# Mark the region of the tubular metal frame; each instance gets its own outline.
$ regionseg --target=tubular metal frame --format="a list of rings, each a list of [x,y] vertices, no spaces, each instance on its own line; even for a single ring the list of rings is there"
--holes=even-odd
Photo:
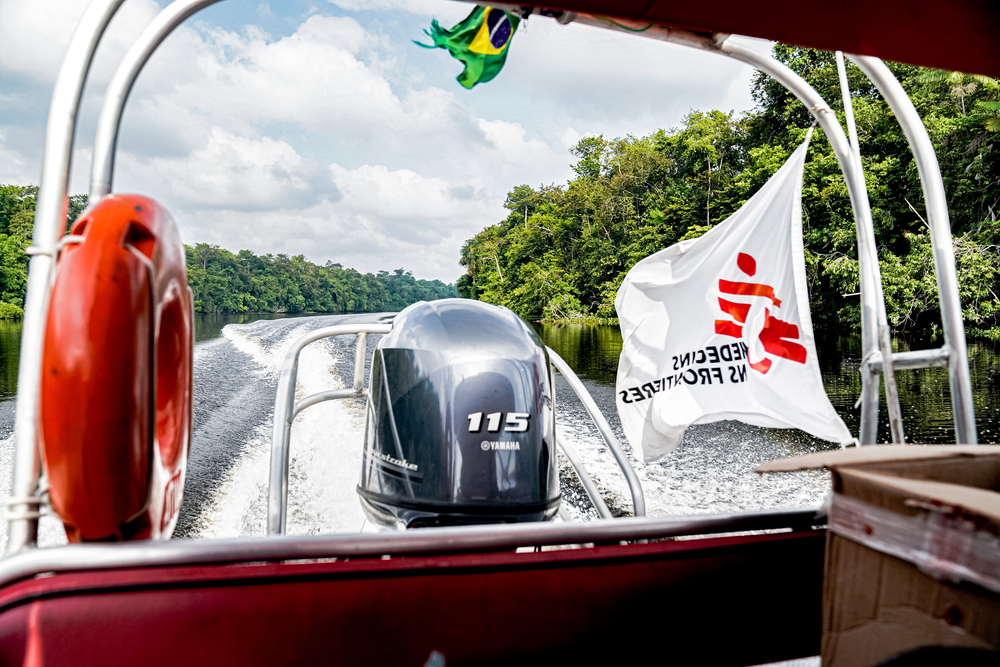
[[[859,276],[861,285],[862,333],[863,356],[868,357],[880,351],[879,327],[887,324],[886,313],[869,200],[862,175],[859,168],[860,162],[850,145],[834,112],[811,86],[791,69],[769,56],[764,56],[735,43],[724,41],[717,47],[720,52],[752,65],[779,81],[807,107],[822,128],[837,157],[844,175],[855,217],[858,246]],[[879,379],[877,375],[863,370],[862,379],[860,444],[864,445],[876,443],[879,403]],[[883,358],[891,358],[891,349],[883,352]]]
[[[37,539],[39,496],[40,458],[38,430],[41,370],[45,328],[59,239],[63,235],[66,218],[65,209],[72,149],[82,93],[97,46],[112,18],[124,0],[93,0],[86,10],[71,39],[55,82],[47,121],[41,180],[38,196],[28,276],[28,287],[24,311],[15,418],[15,448],[10,497],[7,502],[10,513],[6,553],[11,554],[35,545]]]
[[[903,444],[905,441],[895,373],[892,361],[892,352],[890,332],[887,321],[879,321],[879,341],[880,357],[890,362],[882,366],[884,386],[892,440],[894,444]],[[841,90],[849,141],[857,164],[858,173],[867,192],[864,180],[864,173],[850,90],[843,53],[837,50],[835,57]],[[865,368],[860,372],[870,372]]]
[[[848,142],[834,112],[807,82],[783,64],[728,40],[729,35],[720,33],[698,33],[668,26],[646,25],[626,20],[615,21],[584,13],[546,12],[562,24],[575,22],[719,53],[747,63],[776,79],[803,103],[823,129],[838,159],[848,187],[856,222],[861,289],[863,362],[861,366],[862,383],[860,444],[876,443],[879,404],[878,373],[889,368],[872,362],[901,359],[911,368],[938,366],[941,356],[932,351],[892,354],[871,214],[865,186],[859,151]],[[875,57],[847,55],[880,91],[899,121],[916,160],[928,213],[945,342],[942,349],[948,365],[957,443],[978,444],[965,336],[946,198],[937,158],[923,123],[902,87],[885,64]],[[521,5],[490,3],[509,12],[521,13]],[[894,392],[887,386],[887,401],[892,402]],[[928,365],[920,365],[921,354],[927,355]]]
[[[946,195],[936,154],[924,124],[911,101],[896,78],[881,60],[867,56],[847,55],[877,87],[896,117],[908,141],[918,169],[930,228],[944,339],[942,350],[947,360],[956,436],[956,442],[960,444],[978,444],[967,349]]]
[[[605,442],[612,452],[628,483],[632,497],[634,515],[638,517],[646,515],[643,491],[639,480],[619,442],[609,424],[583,384],[569,365],[552,348],[546,347],[551,364],[559,371],[582,403]]]
[[[11,489],[7,555],[36,545],[38,520],[40,463],[38,444],[39,393],[44,332],[59,240],[65,224],[64,202],[67,194],[72,147],[81,97],[97,45],[109,23],[124,0],[93,0],[76,28],[54,86],[46,130],[45,146],[30,262],[19,368],[19,385],[15,423],[15,450]],[[869,205],[857,165],[857,153],[851,149],[832,110],[804,80],[779,62],[726,40],[729,35],[697,33],[665,26],[629,26],[586,14],[556,12],[559,23],[575,22],[632,33],[640,29],[643,36],[723,54],[755,66],[779,81],[804,103],[823,128],[844,173],[856,219],[861,284],[862,336],[865,361],[862,365],[862,444],[874,443],[877,431],[878,401],[876,362],[915,361],[880,349],[879,326],[887,324]],[[849,56],[877,86],[900,121],[916,159],[928,210],[945,339],[941,354],[927,365],[939,365],[942,356],[948,364],[957,441],[973,444],[977,442],[967,354],[945,196],[936,158],[920,118],[890,71],[875,57]],[[115,78],[114,101],[102,108],[100,161],[96,156],[90,191],[106,194],[113,178],[114,154],[122,110],[136,76],[157,46],[185,18],[213,2],[209,0],[176,0],[158,17],[129,52],[134,59],[123,63]],[[496,7],[520,13],[522,6],[490,3]]]
[[[273,423],[268,495],[267,535],[279,535],[285,533],[287,522],[287,506],[290,439],[292,422],[297,414],[306,408],[324,401],[348,398],[368,398],[364,386],[364,371],[367,333],[386,334],[391,330],[391,324],[376,324],[372,325],[340,325],[318,329],[295,341],[286,353],[278,382]],[[335,336],[356,334],[355,364],[352,389],[326,391],[308,396],[299,401],[295,401],[299,355],[305,347],[316,341]]]
[[[143,31],[123,59],[108,86],[101,109],[94,141],[89,194],[90,201],[96,202],[112,191],[116,151],[121,119],[126,102],[137,77],[150,57],[165,39],[185,20],[199,11],[221,0],[175,0],[161,11]]]
[[[584,464],[571,444],[566,441],[557,434],[556,437],[557,445],[564,453],[574,469],[587,495],[600,518],[613,518],[613,516],[599,492],[596,485],[586,470]]]
[[[725,55],[748,64],[773,77],[805,105],[824,132],[837,158],[846,182],[855,219],[858,245],[859,276],[861,287],[862,349],[866,360],[881,351],[879,327],[887,324],[887,320],[869,201],[859,167],[860,161],[851,147],[834,112],[818,93],[801,77],[785,65],[770,56],[761,54],[728,40],[729,35],[718,33],[702,33],[666,26],[640,24],[633,21],[613,21],[589,14],[581,13],[570,16],[565,13],[555,17],[562,23],[573,22],[612,30]],[[879,378],[877,373],[867,371],[867,365],[863,365],[862,376],[860,444],[876,443],[879,403]],[[491,5],[515,13],[521,13],[520,5],[491,3]],[[887,349],[882,358],[891,358],[891,352]]]
[[[368,333],[385,334],[391,330],[391,324],[375,325],[340,325],[318,329],[295,341],[286,353],[278,382],[273,425],[268,494],[267,535],[284,535],[287,529],[287,508],[291,429],[294,419],[302,410],[325,401],[355,398],[370,400],[369,390],[364,388],[364,373],[367,337]],[[353,385],[351,389],[331,390],[316,393],[295,401],[299,355],[304,348],[317,341],[336,336],[354,334],[356,338]],[[629,484],[633,499],[634,516],[645,516],[644,498],[640,483],[612,430],[582,383],[561,357],[550,348],[546,348],[551,366],[561,372],[582,403],[616,458]],[[600,517],[611,518],[612,514],[572,446],[557,437],[557,443],[569,460]]]

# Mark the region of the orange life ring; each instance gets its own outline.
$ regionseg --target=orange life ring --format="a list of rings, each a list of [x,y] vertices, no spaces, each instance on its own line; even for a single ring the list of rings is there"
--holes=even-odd
[[[70,234],[82,238],[66,245],[58,264],[45,333],[40,408],[40,436],[52,507],[64,524],[70,542],[169,538],[176,524],[182,494],[191,434],[193,321],[192,293],[187,284],[185,251],[175,223],[165,208],[148,198],[132,195],[108,196],[74,224]]]

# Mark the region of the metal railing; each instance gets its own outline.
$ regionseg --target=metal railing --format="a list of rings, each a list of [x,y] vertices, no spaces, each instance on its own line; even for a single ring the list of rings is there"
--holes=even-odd
[[[365,325],[339,325],[318,329],[295,341],[286,353],[279,379],[276,397],[273,425],[268,497],[267,531],[269,535],[282,534],[286,531],[290,439],[292,423],[297,415],[304,409],[325,401],[349,398],[368,398],[364,385],[364,372],[368,333],[385,334],[391,330],[391,324],[369,324]],[[330,337],[352,334],[356,336],[355,358],[352,388],[325,391],[310,395],[298,401],[295,400],[299,357],[302,350],[311,343]]]
[[[577,22],[630,33],[641,27],[641,36],[718,53],[750,64],[776,79],[803,102],[825,131],[844,173],[857,225],[861,287],[863,353],[860,440],[862,444],[875,443],[878,413],[878,370],[889,364],[913,364],[904,367],[948,365],[957,442],[977,443],[966,346],[946,202],[937,160],[923,124],[902,88],[882,62],[872,57],[849,56],[880,90],[900,122],[916,159],[927,208],[941,307],[945,343],[939,354],[927,353],[922,362],[919,353],[892,354],[885,344],[880,327],[887,326],[870,212],[857,157],[830,107],[802,78],[774,59],[734,44],[725,34],[698,33],[668,26],[638,26],[629,21],[613,22],[590,14],[566,12],[556,18],[561,23]],[[54,86],[48,117],[28,280],[19,366],[13,473],[11,489],[7,555],[35,545],[37,539],[40,466],[39,451],[37,447],[42,348],[59,238],[64,234],[64,201],[67,194],[72,148],[82,93],[97,46],[109,23],[124,0],[92,0],[70,41]],[[174,0],[142,34],[115,75],[100,117],[90,192],[99,196],[110,193],[118,128],[128,93],[144,63],[178,24],[214,0]],[[496,7],[520,13],[526,8],[519,5],[490,3]]]
[[[268,495],[267,535],[283,535],[287,528],[288,482],[289,474],[291,430],[295,417],[307,408],[325,401],[355,398],[370,400],[369,391],[365,388],[364,375],[368,334],[387,334],[391,329],[391,324],[370,324],[366,325],[340,325],[318,329],[295,341],[286,353],[277,387],[272,437]],[[303,349],[316,341],[343,335],[356,335],[353,377],[353,386],[349,389],[340,389],[318,392],[295,401],[299,357]],[[562,374],[587,411],[605,442],[612,451],[628,482],[632,496],[634,516],[646,516],[643,492],[637,476],[610,426],[585,387],[565,361],[551,347],[547,349],[552,366]],[[557,437],[557,443],[573,467],[600,518],[612,518],[612,514],[574,448],[564,440]]]
[[[923,122],[902,86],[883,62],[875,57],[849,55],[850,60],[875,84],[900,124],[913,154],[920,178],[931,235],[931,241],[942,321],[944,344],[941,349],[906,353],[907,357],[892,356],[893,365],[899,362],[915,363],[919,356],[923,365],[911,365],[907,368],[923,368],[937,366],[948,366],[956,439],[958,444],[978,444],[967,349],[946,195],[936,154]]]
[[[898,361],[910,369],[939,366],[943,354],[949,373],[956,441],[963,444],[978,443],[965,337],[946,199],[937,158],[923,123],[902,87],[882,61],[870,56],[847,55],[876,86],[900,123],[915,158],[927,207],[945,342],[940,351],[916,351],[899,355],[892,352],[872,219],[859,152],[848,140],[833,110],[803,78],[771,56],[762,54],[730,40],[727,34],[697,32],[665,25],[643,24],[628,20],[612,20],[585,13],[547,12],[561,24],[580,23],[716,53],[750,64],[779,82],[803,103],[826,134],[844,175],[855,217],[858,246],[859,276],[861,287],[862,362],[861,419],[859,440],[862,445],[876,444],[879,406],[879,371],[887,374],[886,393],[891,418],[899,414],[892,369]],[[494,7],[521,14],[525,8],[520,5],[490,3]],[[891,424],[894,437],[901,438],[901,424]]]
[[[551,348],[547,348],[551,363],[564,377],[587,411],[608,447],[612,452],[628,483],[632,497],[634,516],[645,516],[645,505],[642,487],[636,474],[609,424],[583,384],[569,365]],[[579,468],[573,458],[567,451],[567,456],[580,477],[582,483],[589,496],[594,499],[585,477],[586,471],[582,472],[582,461]],[[600,506],[594,500],[595,508],[601,513]],[[596,494],[596,488],[592,491]],[[610,517],[610,511],[606,515]]]
[[[143,31],[120,63],[105,92],[94,141],[89,193],[89,201],[95,203],[112,192],[113,177],[118,136],[123,111],[134,83],[145,64],[163,41],[185,20],[199,11],[222,0],[175,0],[161,11]]]

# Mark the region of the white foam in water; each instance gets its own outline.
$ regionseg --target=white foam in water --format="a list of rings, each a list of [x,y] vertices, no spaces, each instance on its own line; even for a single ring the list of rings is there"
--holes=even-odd
[[[728,513],[771,509],[819,506],[829,486],[829,473],[823,470],[761,475],[752,472],[758,465],[768,460],[810,451],[811,437],[794,430],[762,429],[724,422],[698,428],[673,452],[657,462],[644,464],[628,456],[642,486],[647,516],[674,516],[707,513]],[[559,435],[573,445],[612,511],[632,513],[631,492],[614,456],[582,410],[563,404],[556,421]]]
[[[658,516],[721,513],[819,505],[830,482],[827,472],[813,471],[762,477],[751,471],[762,461],[780,457],[784,439],[800,453],[804,443],[798,442],[796,433],[719,424],[703,428],[662,461],[643,465],[629,456],[643,488],[648,516]],[[312,406],[297,418],[292,428],[288,521],[289,534],[358,532],[365,524],[355,489],[361,465],[364,413],[354,402],[336,401]],[[269,427],[255,434],[217,493],[215,505],[206,515],[211,523],[198,533],[206,538],[264,534],[271,431]],[[632,512],[631,492],[614,456],[581,408],[563,403],[558,418],[558,434],[574,446],[610,508],[618,515]],[[311,328],[307,324],[293,329],[277,346],[264,345],[256,327],[229,325],[223,335],[238,349],[254,359],[262,377],[276,379],[289,346]],[[334,371],[336,350],[330,343],[318,342],[306,348],[300,356],[297,398],[344,385]],[[567,512],[576,519],[594,518],[586,497],[567,504]]]
[[[68,543],[62,523],[54,515],[44,514],[39,522],[38,545],[44,547],[60,546]],[[0,442],[0,497],[5,498],[9,497],[12,477],[14,450],[14,434]],[[6,549],[8,534],[8,523],[5,515],[0,522],[0,554]]]
[[[630,458],[643,487],[648,516],[748,511],[784,507],[818,506],[829,485],[829,475],[821,470],[760,477],[751,471],[764,460],[809,451],[800,434],[718,423],[692,434],[679,448],[660,462],[644,465]],[[294,420],[291,438],[288,521],[289,534],[356,533],[367,528],[356,491],[361,468],[365,415],[357,400],[324,402],[307,409]],[[195,533],[200,537],[235,537],[265,534],[271,435],[271,423],[256,429],[219,485]],[[632,505],[628,484],[611,452],[579,405],[561,404],[556,426],[561,437],[572,443],[610,508],[617,514],[631,513]],[[315,326],[304,319],[276,344],[267,344],[266,334],[276,331],[272,322],[226,326],[222,339],[253,361],[261,381],[275,383],[290,345]],[[296,392],[298,399],[319,391],[345,387],[335,370],[338,349],[330,341],[321,341],[308,346],[300,355]],[[13,458],[13,435],[0,442],[0,496],[8,496]],[[66,544],[66,536],[57,518],[45,515],[40,522],[39,543],[44,546]],[[577,520],[596,517],[584,495],[566,490],[566,512]],[[7,522],[0,520],[0,549],[7,542]],[[561,461],[561,475],[575,486],[565,462]]]
[[[364,412],[346,401],[330,401],[308,408],[295,419],[291,433],[287,533],[296,534],[360,532],[365,519],[355,489],[360,475],[364,424]],[[216,493],[213,507],[205,514],[211,519],[197,535],[203,537],[232,537],[265,534],[271,430],[270,425],[256,432]],[[335,348],[322,340],[305,348],[300,355],[296,391],[296,399],[324,390],[345,388],[335,371]],[[254,359],[262,375],[276,378],[291,344],[308,331],[308,326],[296,327],[277,345],[269,348],[247,328],[229,324],[222,332],[237,349]]]

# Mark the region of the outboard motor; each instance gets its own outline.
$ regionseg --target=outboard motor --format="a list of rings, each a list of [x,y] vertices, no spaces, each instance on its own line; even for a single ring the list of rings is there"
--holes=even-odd
[[[392,329],[378,344],[372,363],[365,449],[359,493],[365,513],[374,524],[397,529],[436,526],[550,520],[558,510],[560,495],[556,464],[553,381],[546,349],[532,329],[508,309],[466,299],[447,299],[413,304],[396,316]]]

